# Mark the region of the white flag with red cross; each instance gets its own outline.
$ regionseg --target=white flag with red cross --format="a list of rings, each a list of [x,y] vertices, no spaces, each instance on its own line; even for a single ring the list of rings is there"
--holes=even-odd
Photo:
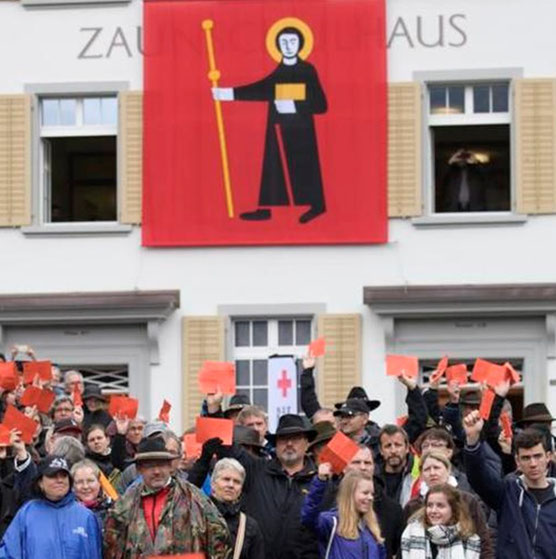
[[[268,360],[268,408],[269,431],[274,433],[278,424],[279,416],[286,414],[297,414],[297,370],[295,361],[293,357],[275,357]]]

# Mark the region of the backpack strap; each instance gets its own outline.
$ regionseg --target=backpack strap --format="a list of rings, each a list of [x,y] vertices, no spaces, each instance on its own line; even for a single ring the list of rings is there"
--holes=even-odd
[[[243,512],[239,512],[239,522],[238,529],[235,546],[234,548],[233,559],[239,559],[242,551],[246,529],[246,516]]]
[[[324,559],[329,559],[330,551],[331,551],[332,543],[336,533],[337,527],[338,522],[336,517],[334,515],[332,518],[333,522],[333,526],[327,546],[325,555]]]

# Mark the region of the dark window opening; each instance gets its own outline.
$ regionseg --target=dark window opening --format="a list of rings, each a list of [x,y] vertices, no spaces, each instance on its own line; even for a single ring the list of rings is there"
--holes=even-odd
[[[74,222],[117,221],[117,194],[116,136],[96,136],[94,137],[66,137],[45,139],[45,153],[48,161],[50,194],[49,213],[51,222]]]
[[[452,212],[511,211],[510,180],[510,125],[502,125],[439,126],[431,128],[432,142],[434,149],[435,213]]]

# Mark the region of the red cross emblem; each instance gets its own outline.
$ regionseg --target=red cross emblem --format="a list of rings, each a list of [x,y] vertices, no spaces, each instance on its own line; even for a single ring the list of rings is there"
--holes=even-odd
[[[282,397],[285,398],[287,397],[287,391],[292,385],[292,381],[287,376],[287,372],[286,370],[282,370],[281,374],[281,378],[278,380],[277,384],[278,388],[282,390]]]

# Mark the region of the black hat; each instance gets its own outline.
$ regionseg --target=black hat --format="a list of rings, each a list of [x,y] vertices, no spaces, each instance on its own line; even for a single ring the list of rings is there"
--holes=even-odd
[[[309,448],[311,448],[318,444],[327,442],[333,438],[337,432],[337,431],[333,424],[327,421],[321,421],[314,424],[314,428],[317,434],[314,440],[310,443]]]
[[[62,433],[71,432],[82,433],[82,429],[81,425],[71,418],[66,418],[54,423],[53,433]]]
[[[236,411],[240,411],[246,406],[250,405],[250,401],[248,396],[244,394],[235,394],[230,400],[229,405],[223,413],[226,418],[231,414]]]
[[[521,427],[524,423],[547,422],[551,422],[555,420],[551,415],[547,407],[544,403],[533,403],[527,405],[523,410],[522,419],[515,424]]]
[[[478,389],[470,388],[471,389],[462,390],[460,397],[459,404],[469,406],[480,406],[481,400],[481,394]]]
[[[153,437],[151,438],[143,438],[139,444],[133,462],[139,462],[145,460],[165,460],[170,461],[180,457],[170,452],[166,449],[164,440],[160,437]]]
[[[280,417],[277,429],[275,434],[268,434],[267,439],[273,444],[275,444],[277,437],[298,434],[305,434],[310,442],[316,437],[317,433],[312,427],[306,425],[302,416],[294,414],[285,414]]]
[[[253,428],[241,425],[235,425],[233,431],[233,442],[238,444],[243,445],[258,447],[262,447],[262,446],[258,432]]]
[[[106,395],[102,394],[101,390],[99,386],[95,384],[87,384],[82,395],[83,401],[92,398],[99,400],[99,401],[108,402],[108,398]]]
[[[366,402],[359,398],[350,398],[343,403],[340,408],[334,411],[334,416],[352,416],[358,413],[369,413],[369,408]]]
[[[65,471],[70,477],[70,469],[67,462],[65,458],[58,456],[52,455],[48,455],[41,460],[38,467],[37,474],[37,479],[43,476],[52,476],[60,471]]]
[[[353,398],[360,399],[366,402],[369,412],[379,407],[382,403],[378,400],[370,400],[367,395],[366,391],[360,386],[353,386],[349,392],[346,400],[355,399]],[[346,402],[340,402],[335,404],[335,409],[340,409]]]

